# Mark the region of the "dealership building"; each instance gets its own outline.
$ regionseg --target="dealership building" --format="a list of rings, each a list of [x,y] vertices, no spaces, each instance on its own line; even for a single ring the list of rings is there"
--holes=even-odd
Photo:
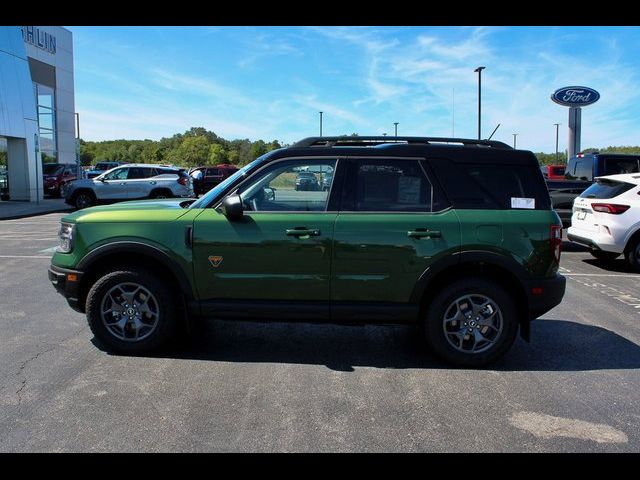
[[[0,26],[0,188],[3,200],[35,201],[43,197],[42,162],[54,162],[77,165],[74,90],[73,51],[72,35],[70,31],[58,26]]]

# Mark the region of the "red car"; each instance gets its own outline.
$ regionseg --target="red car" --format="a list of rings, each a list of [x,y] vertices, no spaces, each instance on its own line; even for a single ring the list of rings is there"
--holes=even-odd
[[[66,184],[71,182],[77,179],[77,166],[74,164],[46,163],[43,166],[43,183],[44,193],[52,196],[59,197],[61,196],[61,187]]]
[[[565,180],[565,173],[566,165],[544,165],[540,167],[542,172],[545,179],[556,180]]]
[[[207,166],[197,167],[190,169],[189,174],[194,180],[194,191],[196,195],[204,194],[240,169],[234,165],[230,164],[220,164],[215,166]],[[202,172],[202,177],[198,180],[194,174],[198,171]]]

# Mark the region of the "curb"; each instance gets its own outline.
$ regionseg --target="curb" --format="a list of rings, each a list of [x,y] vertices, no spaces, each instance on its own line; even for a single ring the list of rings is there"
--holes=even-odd
[[[73,207],[66,207],[68,208],[63,208],[51,210],[44,211],[35,213],[27,213],[14,215],[4,216],[0,217],[0,222],[3,220],[11,220],[24,218],[40,216],[53,213],[70,212],[74,211]]]

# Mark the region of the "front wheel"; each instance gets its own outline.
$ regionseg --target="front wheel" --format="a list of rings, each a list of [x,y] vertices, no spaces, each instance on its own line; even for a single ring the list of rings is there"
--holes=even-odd
[[[178,311],[173,293],[151,272],[141,268],[122,268],[105,275],[94,284],[88,294],[86,304],[87,320],[94,335],[108,350],[125,353],[144,353],[158,349],[168,344],[176,330]]]
[[[83,191],[75,195],[74,204],[78,210],[90,207],[95,204],[95,199],[92,194]]]
[[[479,277],[468,277],[454,282],[437,293],[428,306],[424,321],[424,329],[429,347],[437,356],[450,363],[458,366],[477,367],[493,362],[504,355],[514,342],[518,327],[517,309],[510,295],[499,284]]]

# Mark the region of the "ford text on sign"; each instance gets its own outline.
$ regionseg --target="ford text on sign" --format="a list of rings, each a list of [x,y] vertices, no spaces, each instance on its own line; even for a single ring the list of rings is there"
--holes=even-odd
[[[558,104],[571,107],[577,107],[589,105],[595,103],[600,98],[600,94],[593,89],[586,87],[575,86],[571,87],[565,87],[557,90],[552,94],[551,99]]]

